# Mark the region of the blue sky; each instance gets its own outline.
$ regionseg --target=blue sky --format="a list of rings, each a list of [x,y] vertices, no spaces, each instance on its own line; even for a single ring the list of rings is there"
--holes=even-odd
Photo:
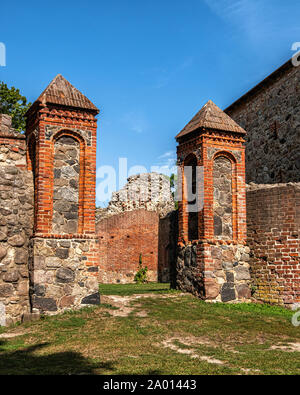
[[[149,170],[152,165],[170,165],[174,162],[176,143],[174,137],[206,102],[211,98],[222,110],[292,56],[291,45],[300,40],[300,2],[296,0],[228,0],[158,0],[64,1],[51,0],[51,2],[31,1],[1,2],[0,42],[5,43],[7,54],[6,67],[0,67],[0,79],[18,88],[33,102],[56,74],[60,73],[99,107],[97,166],[110,165],[118,169],[118,157],[128,158],[128,167],[139,165]]]

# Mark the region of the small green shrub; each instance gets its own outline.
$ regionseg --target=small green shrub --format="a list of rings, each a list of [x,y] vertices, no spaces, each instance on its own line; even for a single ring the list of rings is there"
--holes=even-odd
[[[142,260],[142,254],[140,254],[139,259],[139,263],[138,270],[133,280],[139,284],[146,283],[147,281],[147,274],[148,270],[147,266],[143,267]]]

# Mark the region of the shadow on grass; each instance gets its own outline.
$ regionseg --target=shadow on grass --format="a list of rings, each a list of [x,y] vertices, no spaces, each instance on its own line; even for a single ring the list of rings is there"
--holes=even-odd
[[[29,374],[38,375],[82,375],[105,374],[113,373],[114,369],[111,362],[93,362],[85,358],[79,353],[70,351],[41,355],[34,355],[34,353],[48,346],[48,343],[41,343],[21,350],[7,351],[5,346],[7,345],[7,341],[0,341],[0,375],[25,375]]]

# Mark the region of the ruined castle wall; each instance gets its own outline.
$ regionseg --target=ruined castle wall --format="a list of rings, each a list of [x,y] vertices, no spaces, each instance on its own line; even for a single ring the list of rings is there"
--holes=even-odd
[[[143,173],[129,177],[125,186],[118,191],[113,193],[111,200],[106,209],[97,209],[96,214],[96,221],[99,221],[104,218],[127,211],[131,211],[140,209],[144,209],[148,211],[155,211],[162,217],[166,216],[170,211],[174,210],[174,201],[170,189],[170,180],[162,174],[154,173]]]
[[[262,87],[228,108],[226,112],[231,117],[241,126],[247,131],[246,142],[246,182],[251,182],[267,184],[294,182],[300,182],[300,102],[299,98],[300,68],[289,65],[285,67],[283,71],[279,72],[273,77],[264,83]]]
[[[134,281],[134,277],[138,269],[139,259],[140,254],[142,254],[142,265],[148,267],[148,281],[158,281],[158,243],[159,217],[156,212],[141,209],[118,214],[104,219],[97,224],[97,232],[99,239],[99,281],[102,283],[126,283]]]
[[[164,175],[156,173],[146,173],[129,177],[127,183],[120,191],[113,193],[111,201],[106,209],[98,209],[96,214],[97,224],[97,233],[100,241],[99,246],[99,281],[103,283],[113,283],[118,282],[125,283],[134,281],[134,277],[138,269],[139,257],[142,253],[143,266],[148,266],[148,281],[170,282],[170,272],[173,261],[175,268],[176,240],[176,220],[174,223],[174,201],[170,189],[170,182]]]
[[[33,178],[32,172],[26,170],[26,141],[24,136],[19,133],[14,132],[11,128],[11,120],[9,116],[0,115],[0,325],[8,325],[20,320],[22,316],[30,312],[29,293],[28,251],[29,241],[33,231],[33,207],[34,201]]]
[[[289,184],[269,185],[252,185],[248,187],[247,194],[247,212],[248,244],[251,249],[250,261],[252,282],[255,290],[254,297],[265,302],[288,306],[292,304],[300,301],[300,183]]]

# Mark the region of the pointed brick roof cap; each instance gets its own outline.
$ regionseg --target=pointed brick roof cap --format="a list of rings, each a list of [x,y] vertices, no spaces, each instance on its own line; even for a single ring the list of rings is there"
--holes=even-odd
[[[59,73],[50,83],[36,101],[45,104],[55,104],[65,106],[78,108],[82,109],[93,110],[99,112],[98,108],[85,96],[77,89],[71,84]]]
[[[204,106],[184,128],[176,137],[176,139],[186,135],[200,128],[206,128],[239,133],[246,134],[245,130],[238,125],[235,121],[226,114],[217,106],[210,100],[204,105]]]

